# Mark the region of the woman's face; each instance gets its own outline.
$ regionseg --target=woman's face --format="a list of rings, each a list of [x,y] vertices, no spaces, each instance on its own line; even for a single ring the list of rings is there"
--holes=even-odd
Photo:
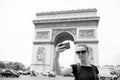
[[[83,46],[81,46],[77,48],[76,53],[77,54],[79,59],[82,60],[87,60],[89,56],[89,54],[85,47]]]

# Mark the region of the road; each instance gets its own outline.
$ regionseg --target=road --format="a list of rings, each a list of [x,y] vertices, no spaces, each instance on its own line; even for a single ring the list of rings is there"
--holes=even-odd
[[[7,78],[3,77],[4,78],[0,78],[0,80],[74,80],[74,78],[72,77],[66,77],[58,76],[54,78],[55,77],[50,77],[50,78],[46,76],[39,76],[35,77],[27,76],[21,76],[18,78],[9,78],[11,77]],[[104,79],[107,80],[111,80],[109,79]],[[117,79],[120,80],[120,78]]]
[[[66,77],[58,76],[54,78],[55,77],[50,77],[50,78],[46,76],[39,76],[35,77],[27,76],[21,76],[18,78],[9,78],[11,77],[7,78],[3,77],[4,78],[0,78],[0,80],[74,80],[74,78],[72,77]]]

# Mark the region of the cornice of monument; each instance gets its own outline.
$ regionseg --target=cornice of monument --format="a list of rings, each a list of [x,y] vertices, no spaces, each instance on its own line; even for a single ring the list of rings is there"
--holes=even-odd
[[[88,40],[90,41],[86,40],[77,40],[79,41],[74,41],[74,43],[95,43],[95,44],[100,42],[97,40]],[[50,41],[33,41],[33,44],[54,44],[54,42]]]
[[[33,20],[34,25],[35,24],[42,23],[48,23],[61,22],[67,22],[80,21],[99,21],[100,17],[99,16],[96,16],[92,17],[86,17],[72,18],[67,18],[59,19],[55,19],[41,20]]]
[[[43,23],[49,23],[60,22],[64,22],[79,21],[83,21],[94,20],[99,21],[99,18],[101,17],[97,16],[96,17],[97,9],[95,8],[91,9],[81,9],[73,10],[59,11],[45,12],[37,13],[36,15],[36,19],[34,20],[33,21],[34,24]]]
[[[87,9],[83,9],[71,10],[60,11],[56,11],[46,12],[40,12],[36,13],[36,16],[49,15],[64,14],[75,13],[80,13],[93,12],[97,12],[97,9],[95,8],[91,8],[93,9],[89,8]]]
[[[97,40],[89,40],[91,41],[86,40],[83,40],[79,41],[74,41],[74,43],[93,43],[98,44],[100,42]]]

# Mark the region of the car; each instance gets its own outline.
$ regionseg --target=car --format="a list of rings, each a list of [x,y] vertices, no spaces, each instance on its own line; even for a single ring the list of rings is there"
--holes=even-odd
[[[118,79],[120,76],[120,70],[114,70],[110,73],[117,76]]]
[[[22,72],[24,71],[20,70],[18,71],[17,71],[19,75],[22,75],[24,73]]]
[[[46,72],[42,72],[40,73],[44,76],[52,77],[56,77],[56,74],[52,71],[44,71]]]
[[[49,71],[48,74],[49,77],[56,77],[56,75],[53,71]]]
[[[1,78],[2,69],[0,69],[0,76]]]
[[[44,76],[48,76],[48,73],[46,72],[42,72],[40,73]]]
[[[26,75],[30,75],[32,73],[29,71],[23,71],[23,73],[21,74]]]
[[[2,71],[1,73],[1,77],[17,77],[18,79],[19,75],[16,71],[7,69],[7,70]]]
[[[33,76],[37,76],[37,73],[33,70],[32,70],[30,75]]]
[[[64,77],[74,77],[74,76],[71,72],[70,74],[64,75]]]
[[[111,80],[117,80],[117,76],[112,74],[111,75],[111,70],[109,69],[101,69],[99,70],[100,74],[100,79],[105,80],[105,78],[109,78]]]

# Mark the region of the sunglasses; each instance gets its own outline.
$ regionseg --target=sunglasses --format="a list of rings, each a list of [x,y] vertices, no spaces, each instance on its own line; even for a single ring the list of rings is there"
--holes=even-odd
[[[88,51],[85,50],[81,50],[83,51],[76,51],[77,54],[84,54]]]

